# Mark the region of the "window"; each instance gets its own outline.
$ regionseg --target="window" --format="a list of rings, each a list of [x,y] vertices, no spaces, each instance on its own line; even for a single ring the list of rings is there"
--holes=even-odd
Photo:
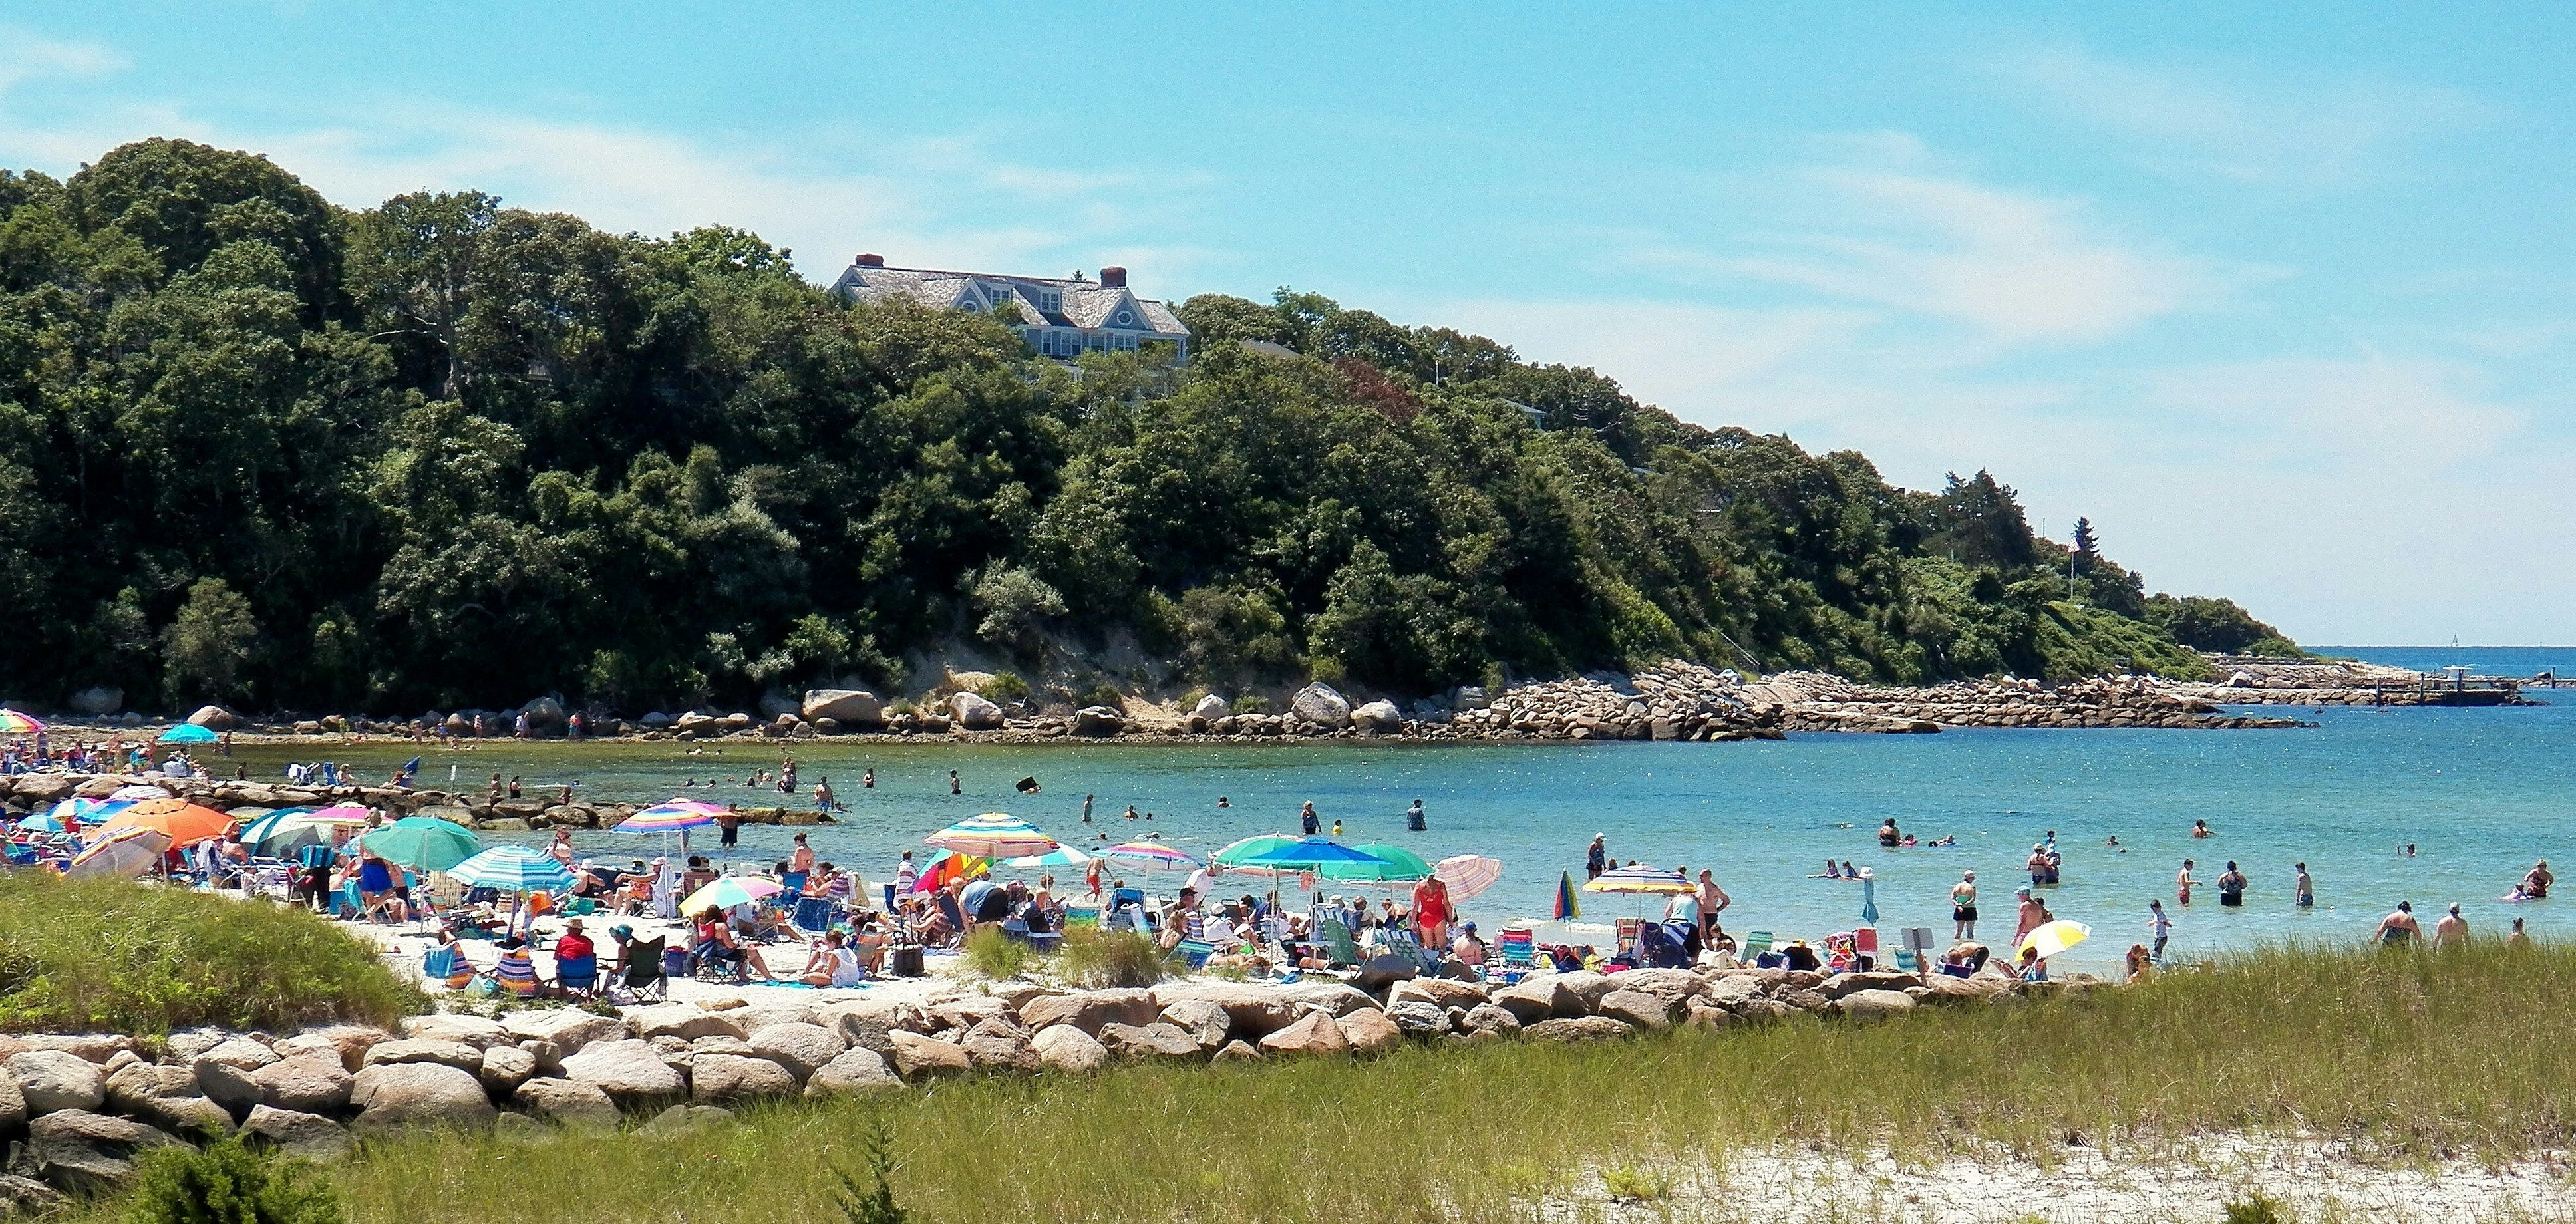
[[[1121,326],[1132,326],[1135,320],[1134,311],[1122,308],[1115,314],[1115,322]]]
[[[1053,291],[1045,291],[1040,294],[1040,309],[1048,313],[1061,313],[1061,294]]]

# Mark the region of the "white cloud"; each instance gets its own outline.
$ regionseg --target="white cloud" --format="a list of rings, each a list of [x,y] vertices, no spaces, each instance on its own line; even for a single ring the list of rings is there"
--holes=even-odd
[[[129,66],[124,57],[109,47],[94,43],[52,39],[17,27],[0,25],[0,95],[24,83],[46,80],[79,80],[107,76]]]

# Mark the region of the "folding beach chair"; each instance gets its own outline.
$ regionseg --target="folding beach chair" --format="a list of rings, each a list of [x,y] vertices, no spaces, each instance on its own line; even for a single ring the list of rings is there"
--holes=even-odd
[[[1754,958],[1770,951],[1775,938],[1771,931],[1748,931],[1739,948],[1739,957],[1748,962]]]
[[[1916,953],[1910,948],[1898,948],[1893,951],[1893,960],[1898,971],[1911,974],[1919,974],[1921,962]]]
[[[1616,942],[1614,956],[1633,957],[1636,953],[1640,933],[1644,924],[1642,919],[1637,917],[1625,917],[1616,919]]]
[[[1689,968],[1691,959],[1682,941],[1661,923],[1641,924],[1636,945],[1637,965],[1641,968]]]
[[[832,899],[827,897],[803,897],[796,901],[790,917],[790,924],[797,930],[810,936],[819,936],[828,931],[833,923],[835,909]]]
[[[443,984],[451,989],[461,989],[470,983],[477,974],[477,970],[458,948],[452,945],[439,945],[426,950],[423,960],[423,977],[425,981]]]
[[[541,992],[541,985],[528,952],[523,948],[508,948],[503,950],[492,975],[497,987],[519,998],[534,998]]]
[[[570,960],[558,959],[556,963],[556,987],[568,996],[595,997],[599,983],[599,965],[595,954]]]
[[[1394,955],[1410,960],[1428,975],[1438,975],[1442,966],[1442,958],[1422,946],[1413,931],[1389,926],[1384,932],[1390,952]]]
[[[1184,939],[1175,945],[1167,958],[1178,961],[1191,970],[1196,970],[1204,967],[1206,962],[1214,953],[1214,945],[1202,940]]]
[[[657,936],[653,939],[629,941],[619,976],[606,992],[612,999],[622,990],[631,1001],[641,1002],[647,999],[667,1000],[667,960],[666,937]]]
[[[1318,923],[1317,938],[1331,964],[1338,966],[1353,966],[1361,963],[1362,957],[1348,926],[1339,919],[1325,918]]]

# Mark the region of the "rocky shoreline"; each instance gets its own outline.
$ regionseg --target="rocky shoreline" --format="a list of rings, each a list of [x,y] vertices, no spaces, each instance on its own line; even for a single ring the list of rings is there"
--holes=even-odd
[[[285,1035],[195,1029],[153,1038],[110,1034],[0,1034],[0,1137],[10,1140],[0,1205],[39,1206],[121,1185],[147,1150],[236,1132],[307,1158],[340,1159],[358,1137],[423,1126],[485,1131],[614,1130],[632,1121],[655,1133],[725,1123],[746,1102],[895,1091],[962,1074],[1087,1074],[1120,1062],[1201,1062],[1376,1054],[1404,1044],[1609,1040],[1678,1027],[1764,1023],[1806,1013],[1859,1024],[1897,1019],[1921,1006],[2007,1003],[2033,994],[2098,988],[2091,979],[2025,985],[1996,975],[1965,979],[1885,973],[1822,974],[1778,969],[1671,969],[1539,975],[1505,987],[1431,977],[1393,981],[1370,991],[1342,981],[1270,986],[1198,978],[1144,988],[1077,991],[1023,981],[948,987],[921,999],[675,1001],[630,1007],[547,1007],[413,1016],[393,1030],[334,1024]]]

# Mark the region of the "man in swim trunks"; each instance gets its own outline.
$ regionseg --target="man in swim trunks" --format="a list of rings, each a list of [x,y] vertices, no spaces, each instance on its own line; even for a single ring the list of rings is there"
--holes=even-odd
[[[2468,941],[2468,927],[2456,902],[2448,906],[2445,917],[2438,920],[2433,933],[2432,944],[2437,950],[2464,947]]]
[[[2191,877],[2195,864],[2194,860],[2186,859],[2177,876],[2177,891],[2179,904],[2187,907],[2191,900],[2191,891],[2199,883]]]
[[[2303,909],[2314,907],[2313,880],[2304,862],[2298,862],[2296,866],[2295,888],[2296,906]]]

